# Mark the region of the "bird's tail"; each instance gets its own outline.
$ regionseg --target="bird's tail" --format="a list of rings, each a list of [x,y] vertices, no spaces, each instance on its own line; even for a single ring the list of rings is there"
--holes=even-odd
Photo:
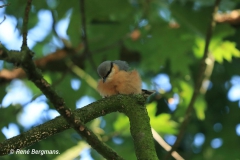
[[[148,97],[157,92],[154,90],[150,90],[142,89],[142,94],[146,97]]]

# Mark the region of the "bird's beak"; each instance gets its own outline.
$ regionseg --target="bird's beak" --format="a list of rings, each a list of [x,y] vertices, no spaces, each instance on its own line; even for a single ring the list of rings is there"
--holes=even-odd
[[[105,83],[106,79],[106,77],[101,78],[103,79],[103,83]]]

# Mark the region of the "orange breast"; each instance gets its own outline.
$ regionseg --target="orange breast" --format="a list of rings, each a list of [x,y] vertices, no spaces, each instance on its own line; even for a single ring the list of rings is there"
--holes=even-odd
[[[99,80],[98,82],[98,86],[97,88],[99,92],[102,96],[106,97],[117,94],[137,94],[141,93],[141,79],[137,71],[135,70],[128,72],[120,70],[120,72],[116,65],[114,65],[113,68],[113,74],[110,74],[107,81],[104,84],[102,80]]]

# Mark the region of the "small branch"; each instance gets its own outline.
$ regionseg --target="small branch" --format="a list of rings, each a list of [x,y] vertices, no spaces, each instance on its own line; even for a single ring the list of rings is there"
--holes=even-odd
[[[39,68],[44,71],[46,70],[50,71],[54,71],[61,72],[66,70],[69,68],[65,65],[63,65],[63,60],[77,54],[78,51],[75,50],[78,50],[70,47],[70,49],[64,42],[63,40],[63,42],[67,48],[65,48],[59,49],[52,53],[49,53],[47,56],[34,60],[35,65]],[[16,68],[18,69],[9,70],[5,69],[0,71],[0,79],[2,79],[2,81],[0,81],[0,86],[1,84],[1,83],[10,81],[11,80],[17,78],[24,78],[26,75],[22,68]],[[96,54],[100,52],[108,50],[121,45],[121,41],[119,40],[108,46],[106,46],[102,48],[97,49],[91,52],[92,54]],[[81,61],[77,61],[77,65],[80,66],[84,66],[83,62],[85,61],[87,57],[82,57]],[[5,47],[1,46],[0,49]],[[92,68],[95,70],[96,70],[96,68]],[[77,49],[80,50],[82,49]]]
[[[0,8],[2,8],[10,5],[10,2],[9,4],[5,4],[0,6]]]
[[[226,13],[219,13],[215,15],[215,21],[219,23],[228,23],[232,25],[238,25],[240,22],[240,11],[239,9],[237,10],[233,10],[229,12],[229,11]]]
[[[194,105],[195,101],[196,100],[203,82],[204,74],[205,71],[207,66],[206,61],[206,60],[208,57],[208,50],[212,34],[214,28],[216,23],[214,19],[214,17],[218,10],[218,6],[219,6],[221,0],[216,0],[214,5],[214,9],[212,14],[212,18],[209,27],[207,31],[205,42],[204,54],[201,61],[197,82],[196,81],[194,91],[187,109],[186,112],[184,119],[180,127],[180,130],[177,136],[177,138],[171,150],[170,150],[165,158],[165,159],[169,159],[172,152],[176,150],[176,149],[179,145],[181,141],[187,126],[190,120]]]
[[[95,70],[97,68],[94,62],[90,51],[89,48],[88,40],[87,35],[86,19],[85,10],[85,0],[79,0],[80,8],[80,12],[82,27],[81,37],[83,45],[84,45],[84,49],[83,54],[87,57],[88,57],[92,67]]]
[[[27,40],[28,26],[29,14],[31,7],[32,0],[28,0],[27,3],[25,10],[24,18],[23,22],[23,26],[22,30],[23,36],[22,51],[23,49],[23,48],[27,48],[28,47],[27,44]]]
[[[54,34],[57,38],[57,39],[63,43],[65,45],[63,46],[71,50],[72,48],[72,46],[70,42],[65,39],[64,39],[57,33],[56,29],[56,25],[57,21],[55,11],[53,10],[51,10],[51,14],[53,22],[52,25],[52,30]]]
[[[122,43],[122,41],[120,40],[117,41],[107,46],[101,47],[103,48],[96,49],[91,52],[92,54],[96,54],[100,52],[103,52],[116,47],[120,46]]]
[[[152,133],[154,138],[166,151],[170,151],[172,147],[167,143],[166,143],[162,137],[152,128]],[[184,160],[184,158],[175,151],[173,151],[171,155],[177,160]]]
[[[66,58],[71,56],[75,54],[76,53],[72,50],[74,49],[68,49],[65,48],[58,50],[42,58],[34,60],[35,65],[42,70],[57,71],[62,72],[67,70],[68,69],[67,66],[63,65],[63,60]],[[0,71],[0,79],[7,81],[17,78],[23,78],[27,76],[22,68],[18,68],[16,69],[10,70],[4,69]],[[2,51],[2,53],[7,56],[8,52],[12,52],[14,51],[7,51],[4,46],[0,45],[0,55]],[[21,55],[19,51],[16,51],[16,56],[20,56]],[[7,59],[3,59],[6,61],[8,61]],[[9,62],[11,63],[12,61],[10,60]],[[11,54],[9,54],[9,55],[13,55]],[[1,60],[1,55],[0,58]],[[9,59],[9,57],[7,58]]]
[[[97,90],[97,85],[96,80],[91,77],[91,75],[90,75],[83,70],[79,67],[74,64],[74,63],[70,61],[66,61],[66,64],[69,68],[74,73],[82,79],[86,81],[87,84],[95,90]]]
[[[4,14],[4,17],[2,21],[1,20],[0,25],[6,20],[6,16]]]
[[[81,38],[83,42],[84,46],[85,54],[87,54],[88,50],[89,52],[88,41],[87,35],[86,22],[85,7],[85,0],[81,0],[79,1],[80,3],[80,11],[81,19],[82,27]]]
[[[34,101],[38,98],[44,94],[40,93],[35,95],[34,95],[31,100],[23,104],[22,105],[23,108]],[[52,83],[52,86],[53,88],[57,86],[61,81],[62,83],[62,81],[66,75],[66,72],[64,72],[59,79],[58,79]],[[20,111],[22,108],[19,108]]]
[[[55,10],[51,10],[51,14],[53,22],[52,25],[52,30],[56,37],[60,39],[61,39],[56,30],[56,21],[57,23],[56,17],[54,11]]]

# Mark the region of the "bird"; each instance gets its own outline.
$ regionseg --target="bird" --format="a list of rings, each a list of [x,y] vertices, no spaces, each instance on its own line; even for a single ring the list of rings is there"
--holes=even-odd
[[[98,82],[97,89],[101,96],[103,97],[107,97],[118,94],[141,94],[142,92],[142,81],[140,76],[137,70],[130,70],[130,68],[127,62],[125,61],[117,60],[113,60],[115,61],[105,61],[100,64],[97,69],[98,74],[101,78]]]
[[[105,61],[100,64],[97,69],[98,74],[101,78],[98,82],[97,89],[101,96],[103,97],[107,97],[118,94],[142,94],[147,97],[157,92],[149,90],[146,90],[141,88],[142,81],[138,71],[134,70],[128,70],[130,69],[127,62],[119,60],[114,60],[116,61]],[[167,151],[171,150],[171,148],[156,131],[155,129],[151,128],[152,130],[153,136],[156,141]],[[172,154],[176,159],[183,160],[183,159],[175,150]]]

